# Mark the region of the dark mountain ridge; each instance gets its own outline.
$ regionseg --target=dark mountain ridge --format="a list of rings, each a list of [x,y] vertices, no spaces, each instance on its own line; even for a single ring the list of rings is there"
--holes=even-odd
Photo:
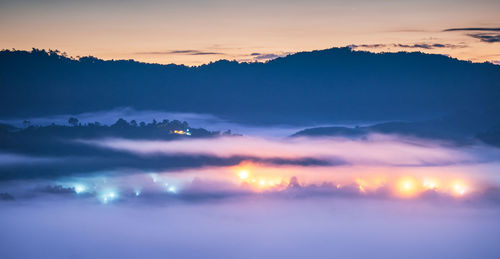
[[[344,121],[414,119],[437,117],[460,110],[481,111],[500,107],[500,66],[487,63],[473,63],[454,59],[441,55],[433,55],[414,52],[386,53],[378,54],[352,50],[348,48],[334,48],[325,50],[298,53],[264,63],[242,63],[224,60],[196,67],[177,65],[146,64],[130,60],[106,61],[91,57],[72,59],[53,51],[34,50],[30,52],[5,50],[0,52],[0,118],[43,116],[57,114],[71,114],[112,109],[118,107],[130,107],[140,110],[158,110],[180,112],[209,113],[236,121],[250,123],[319,123]]]

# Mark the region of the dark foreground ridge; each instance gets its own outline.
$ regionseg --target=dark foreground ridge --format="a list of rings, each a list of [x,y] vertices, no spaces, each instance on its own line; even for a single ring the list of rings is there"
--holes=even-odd
[[[500,108],[500,66],[487,63],[473,63],[454,59],[441,55],[402,52],[378,54],[352,50],[348,48],[333,48],[324,50],[298,53],[264,63],[242,63],[224,60],[196,67],[139,63],[131,60],[105,61],[92,57],[72,59],[53,51],[34,50],[30,52],[5,50],[0,53],[0,118],[29,117],[59,114],[74,114],[112,109],[118,107],[131,107],[138,110],[157,110],[179,112],[208,113],[235,121],[250,123],[288,123],[297,124],[334,122],[345,120],[406,120],[434,118],[460,110],[484,110]]]

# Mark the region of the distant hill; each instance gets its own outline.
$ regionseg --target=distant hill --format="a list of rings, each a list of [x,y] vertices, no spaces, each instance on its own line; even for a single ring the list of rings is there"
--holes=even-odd
[[[57,114],[73,114],[124,107],[180,112],[209,113],[237,121],[249,123],[299,123],[374,120],[408,120],[435,117],[461,110],[484,110],[500,108],[500,66],[487,63],[480,64],[461,61],[444,56],[419,53],[385,53],[379,54],[357,51],[346,48],[334,48],[325,50],[298,53],[264,63],[238,63],[224,60],[197,67],[174,65],[145,64],[133,61],[105,61],[92,57],[73,59],[65,57],[55,51],[0,51],[0,118],[43,116]]]
[[[464,111],[458,112],[436,119],[407,122],[398,121],[374,124],[369,126],[355,127],[340,127],[336,126],[330,127],[320,127],[305,129],[293,134],[292,137],[337,137],[362,138],[374,133],[385,134],[394,134],[398,135],[422,138],[444,140],[450,141],[459,144],[473,143],[479,140],[492,145],[500,146],[500,110],[492,110],[485,112],[472,112]]]
[[[500,124],[499,124],[495,127],[493,127],[486,131],[479,133],[478,133],[476,137],[485,143],[495,146],[500,147]]]
[[[164,140],[173,140],[181,138],[203,138],[236,135],[229,130],[222,133],[218,131],[211,131],[201,128],[192,128],[186,121],[182,122],[177,120],[165,120],[158,122],[154,120],[148,123],[144,122],[137,122],[133,120],[129,122],[121,118],[111,125],[102,124],[98,122],[83,124],[79,122],[77,118],[72,117],[69,121],[71,126],[53,124],[45,126],[31,125],[24,128],[17,128],[7,124],[0,124],[0,150],[5,150],[16,151],[17,147],[21,150],[24,148],[22,144],[34,145],[38,142],[56,142],[65,139],[69,140],[82,139],[115,138]]]

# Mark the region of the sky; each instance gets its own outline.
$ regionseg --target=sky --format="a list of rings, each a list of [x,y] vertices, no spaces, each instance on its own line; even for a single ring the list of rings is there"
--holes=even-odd
[[[488,61],[500,64],[500,1],[492,0],[467,1],[463,0],[429,1],[389,0],[359,0],[355,1],[339,0],[313,0],[309,1],[261,0],[250,1],[232,0],[203,1],[199,0],[175,0],[171,1],[149,0],[118,0],[90,1],[34,0],[10,1],[0,0],[0,49],[58,49],[73,57],[91,55],[105,59],[128,59],[165,64],[172,63],[190,65],[198,65],[221,59],[244,61],[263,61],[292,53],[333,47],[350,46],[356,49],[378,52],[385,51],[417,51],[449,55],[456,58],[478,62]]]
[[[51,129],[32,127],[2,135],[6,149],[0,152],[0,258],[366,258],[498,258],[500,225],[500,149],[475,140],[465,144],[393,134],[369,134],[365,136],[291,137],[302,128],[283,125],[248,126],[211,115],[117,108],[113,110],[75,115],[83,124],[96,121],[109,125],[120,118],[148,121],[161,118],[185,120],[195,127],[221,131],[230,129],[243,135],[200,137],[187,134],[170,139],[139,139],[101,135],[43,138],[35,133]],[[131,59],[146,62],[198,65],[221,59],[237,60],[243,62],[264,61],[296,52],[347,46],[357,50],[381,51],[419,51],[442,54],[476,62],[488,61],[500,64],[500,1],[486,0],[469,1],[349,0],[256,0],[252,1],[232,0],[203,1],[199,0],[65,0],[0,0],[0,49],[57,49],[72,57],[92,55],[104,59]],[[70,114],[0,121],[23,127],[27,119],[34,125],[67,124]],[[64,128],[64,132],[80,129],[76,126]]]

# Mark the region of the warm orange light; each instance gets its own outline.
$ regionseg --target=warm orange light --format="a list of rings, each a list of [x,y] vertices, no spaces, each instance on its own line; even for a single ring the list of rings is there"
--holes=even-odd
[[[437,189],[438,187],[438,182],[436,180],[428,178],[425,178],[423,184],[424,188],[432,190],[433,189]]]
[[[382,188],[389,188],[394,196],[408,199],[417,197],[422,193],[426,191],[433,191],[445,195],[449,195],[457,197],[461,197],[471,192],[474,182],[468,182],[463,179],[454,179],[447,175],[434,175],[432,171],[425,172],[425,177],[419,177],[411,172],[405,172],[406,175],[396,174],[385,174],[382,172],[373,172],[356,176],[350,176],[333,180],[328,180],[308,178],[301,179],[301,185],[307,185],[306,181],[310,181],[314,184],[325,182],[332,183],[333,188],[341,189],[344,186],[355,186],[360,194],[369,195],[376,192]],[[249,188],[253,191],[257,192],[270,191],[277,191],[286,189],[290,186],[289,181],[291,173],[283,171],[288,168],[279,167],[281,168],[268,167],[264,165],[246,162],[231,168],[234,183],[239,183],[245,188]]]
[[[366,191],[364,187],[365,185],[366,187],[367,182],[365,180],[358,178],[355,179],[355,180],[358,185],[358,187],[360,191],[360,192],[364,193]]]
[[[466,185],[463,182],[459,181],[455,181],[452,186],[453,193],[458,196],[462,196],[465,195],[468,189]]]
[[[397,183],[397,190],[398,194],[404,197],[410,197],[415,196],[418,192],[420,188],[419,183],[418,181],[412,178],[408,177],[400,179]]]
[[[247,179],[249,176],[249,172],[246,170],[241,170],[238,174],[239,178],[243,180]]]

